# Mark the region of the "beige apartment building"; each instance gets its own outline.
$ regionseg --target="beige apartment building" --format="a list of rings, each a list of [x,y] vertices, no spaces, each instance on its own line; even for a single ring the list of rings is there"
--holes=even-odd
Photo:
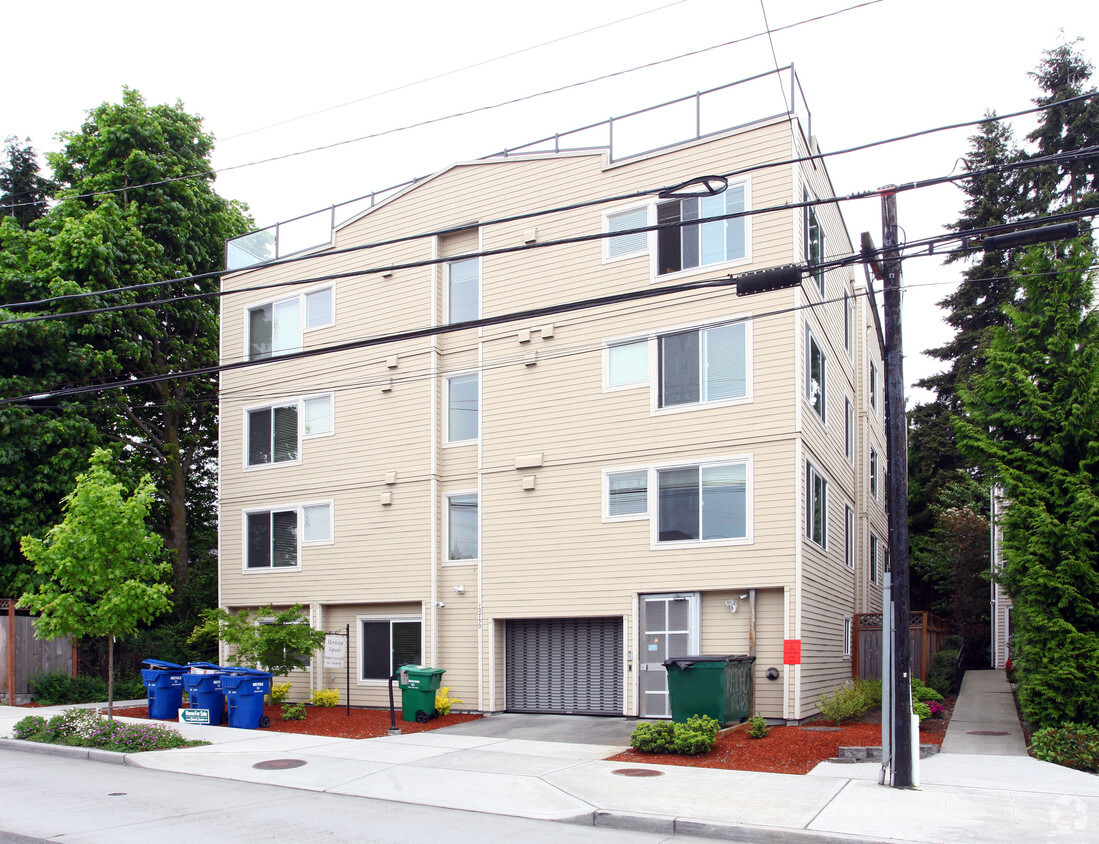
[[[541,145],[454,166],[364,202],[363,209],[333,227],[330,241],[283,262],[261,260],[286,253],[268,230],[232,244],[221,319],[223,364],[245,362],[221,380],[220,604],[229,609],[303,603],[314,627],[349,633],[351,705],[387,706],[387,677],[401,663],[423,663],[447,669],[444,682],[466,710],[668,716],[665,657],[694,653],[754,655],[754,708],[770,719],[799,720],[815,714],[818,694],[851,676],[851,617],[879,608],[886,533],[881,330],[873,298],[850,266],[817,264],[853,254],[838,205],[805,203],[834,194],[822,159],[798,161],[817,149],[800,114],[785,112],[732,129],[688,132],[655,150],[614,155],[613,143],[568,146],[566,134]],[[798,286],[739,298],[734,285],[682,287],[790,264],[805,268]],[[324,668],[320,655],[295,681],[295,699],[320,686],[344,689],[344,669]],[[661,197],[660,188],[721,174],[728,188],[712,195],[695,185]],[[719,112],[717,126],[740,120]]]

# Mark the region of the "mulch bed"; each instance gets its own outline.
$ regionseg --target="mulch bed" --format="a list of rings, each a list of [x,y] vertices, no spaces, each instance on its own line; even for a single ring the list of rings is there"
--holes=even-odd
[[[270,725],[264,729],[268,731],[294,733],[353,739],[375,738],[387,735],[390,724],[390,713],[388,709],[369,709],[352,707],[349,714],[345,706],[329,707],[306,706],[306,719],[284,721],[281,706],[266,705],[263,712],[270,720]],[[403,722],[399,710],[396,714],[396,724],[403,734],[422,732],[481,718],[479,714],[453,714],[436,718],[426,723]],[[148,718],[147,706],[116,708],[113,713],[121,717]]]

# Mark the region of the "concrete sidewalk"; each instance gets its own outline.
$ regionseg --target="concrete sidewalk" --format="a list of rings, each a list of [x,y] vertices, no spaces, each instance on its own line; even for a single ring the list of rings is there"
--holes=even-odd
[[[1001,740],[1002,736],[970,736],[974,731],[1001,732],[1002,718],[980,719],[983,697],[1008,691],[1002,672],[969,672],[956,710],[964,716],[948,730],[948,741],[960,730],[957,748],[920,762],[920,789],[903,791],[877,785],[879,764],[822,764],[809,777],[656,765],[632,765],[603,761],[623,747],[603,744],[575,744],[437,731],[368,740],[351,740],[179,724],[180,732],[212,742],[207,747],[127,755],[107,754],[5,741],[4,746],[111,759],[135,767],[488,813],[632,829],[750,841],[792,841],[1031,842],[1042,839],[1099,840],[1099,777],[1034,760],[1024,755],[1000,754],[966,741]],[[0,735],[11,735],[11,726],[29,711],[0,706]]]

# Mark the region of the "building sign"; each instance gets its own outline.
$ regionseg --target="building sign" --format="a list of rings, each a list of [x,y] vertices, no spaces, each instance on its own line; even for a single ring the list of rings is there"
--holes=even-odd
[[[347,654],[347,637],[343,635],[336,635],[330,634],[325,636],[324,653],[324,668],[339,668],[344,667]]]

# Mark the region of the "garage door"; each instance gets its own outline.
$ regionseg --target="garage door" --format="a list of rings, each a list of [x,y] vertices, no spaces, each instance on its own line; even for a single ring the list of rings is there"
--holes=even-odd
[[[506,707],[508,711],[572,714],[598,714],[619,715],[623,714],[623,622],[621,617],[597,618],[507,620],[506,625]]]

